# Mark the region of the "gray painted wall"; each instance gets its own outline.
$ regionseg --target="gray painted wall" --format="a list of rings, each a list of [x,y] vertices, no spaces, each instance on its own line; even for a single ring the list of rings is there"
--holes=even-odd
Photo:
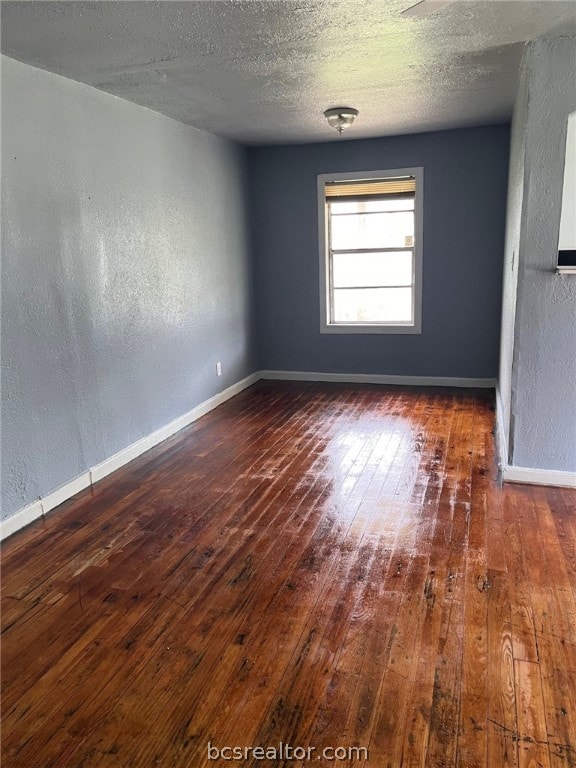
[[[253,148],[249,149],[252,232],[256,271],[259,360],[261,369],[457,377],[493,377],[497,375],[509,141],[509,126],[491,127],[368,140],[309,145]],[[423,335],[320,335],[317,199],[316,176],[321,173],[389,169],[424,166]]]
[[[2,57],[2,251],[3,379],[2,384],[3,512],[5,518],[252,372],[250,274],[247,224],[246,155],[241,148],[105,93]],[[223,378],[215,378],[215,361],[222,361]]]
[[[555,275],[558,244],[568,114],[576,109],[576,37],[565,37],[552,40],[540,39],[527,44],[515,118],[518,127],[513,131],[512,155],[523,167],[524,187],[521,204],[509,209],[508,227],[509,239],[518,242],[518,274],[516,296],[510,281],[505,281],[503,338],[508,340],[502,351],[500,385],[505,420],[508,416],[509,463],[516,466],[564,471],[576,471],[576,277]],[[510,271],[510,253],[508,253],[506,271]],[[514,343],[510,342],[512,320]],[[509,417],[504,408],[510,403]]]

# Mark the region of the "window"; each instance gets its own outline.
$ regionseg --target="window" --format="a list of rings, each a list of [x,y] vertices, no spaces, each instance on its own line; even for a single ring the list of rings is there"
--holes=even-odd
[[[422,188],[423,172],[421,167],[388,171],[347,174],[323,174],[318,177],[320,245],[321,329],[322,333],[421,333],[422,215]]]

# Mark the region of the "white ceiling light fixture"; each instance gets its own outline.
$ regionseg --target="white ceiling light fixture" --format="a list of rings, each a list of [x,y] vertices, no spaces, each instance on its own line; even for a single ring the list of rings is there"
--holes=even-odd
[[[357,109],[346,107],[336,107],[334,108],[328,109],[323,113],[329,124],[332,127],[341,135],[344,130],[352,125],[359,112]]]

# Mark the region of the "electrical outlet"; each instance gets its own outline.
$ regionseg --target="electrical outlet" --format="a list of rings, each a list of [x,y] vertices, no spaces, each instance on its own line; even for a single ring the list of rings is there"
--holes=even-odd
[[[216,365],[216,373],[219,378],[222,374],[222,369],[221,362],[217,362]]]

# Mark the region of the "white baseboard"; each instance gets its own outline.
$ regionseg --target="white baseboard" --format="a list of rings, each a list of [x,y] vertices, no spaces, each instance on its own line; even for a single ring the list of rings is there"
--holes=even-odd
[[[261,378],[260,374],[256,372],[200,404],[185,414],[147,436],[110,457],[94,467],[90,471],[93,484],[171,436],[253,384]]]
[[[175,420],[122,450],[56,490],[32,503],[1,523],[0,540],[4,539],[45,514],[54,508],[117,469],[123,466],[182,429],[253,384],[262,377],[256,372],[205,401]]]
[[[505,482],[509,482],[549,486],[576,488],[576,472],[572,472],[529,468],[517,466],[506,465],[502,467],[502,477]]]
[[[413,386],[429,386],[475,388],[495,388],[496,380],[492,378],[471,378],[415,376],[335,373],[292,371],[270,370],[264,370],[260,372],[261,378],[269,380],[284,380],[356,383],[390,385]]]
[[[46,496],[41,498],[44,515],[67,500],[87,488],[91,485],[91,472],[88,471],[70,481],[65,485]]]
[[[0,541],[36,520],[44,516],[53,509],[91,485],[91,474],[89,470],[68,483],[44,497],[37,500],[20,510],[13,516],[0,522]]]
[[[0,538],[3,540],[17,531],[43,516],[44,512],[41,499],[38,500],[16,512],[12,517],[2,520]]]
[[[3,540],[83,490],[136,458],[261,379],[282,380],[382,384],[387,385],[492,388],[497,384],[494,379],[356,374],[339,374],[315,372],[265,370],[254,373],[200,404],[185,414],[147,436],[125,448],[64,485],[60,488],[26,506],[11,517],[0,523],[0,540]],[[576,487],[576,473],[508,466],[501,458],[506,456],[505,448],[506,444],[502,421],[500,398],[497,391],[497,426],[502,474],[504,481],[568,487]]]
[[[496,447],[499,465],[503,481],[518,483],[572,488],[576,486],[576,472],[572,472],[522,467],[508,464],[508,447],[505,430],[503,409],[500,391],[497,384],[496,389]]]
[[[496,447],[496,453],[498,460],[498,464],[501,470],[507,465],[508,453],[508,445],[506,435],[501,395],[498,383],[496,384],[496,400],[495,404],[496,410],[495,439]]]

